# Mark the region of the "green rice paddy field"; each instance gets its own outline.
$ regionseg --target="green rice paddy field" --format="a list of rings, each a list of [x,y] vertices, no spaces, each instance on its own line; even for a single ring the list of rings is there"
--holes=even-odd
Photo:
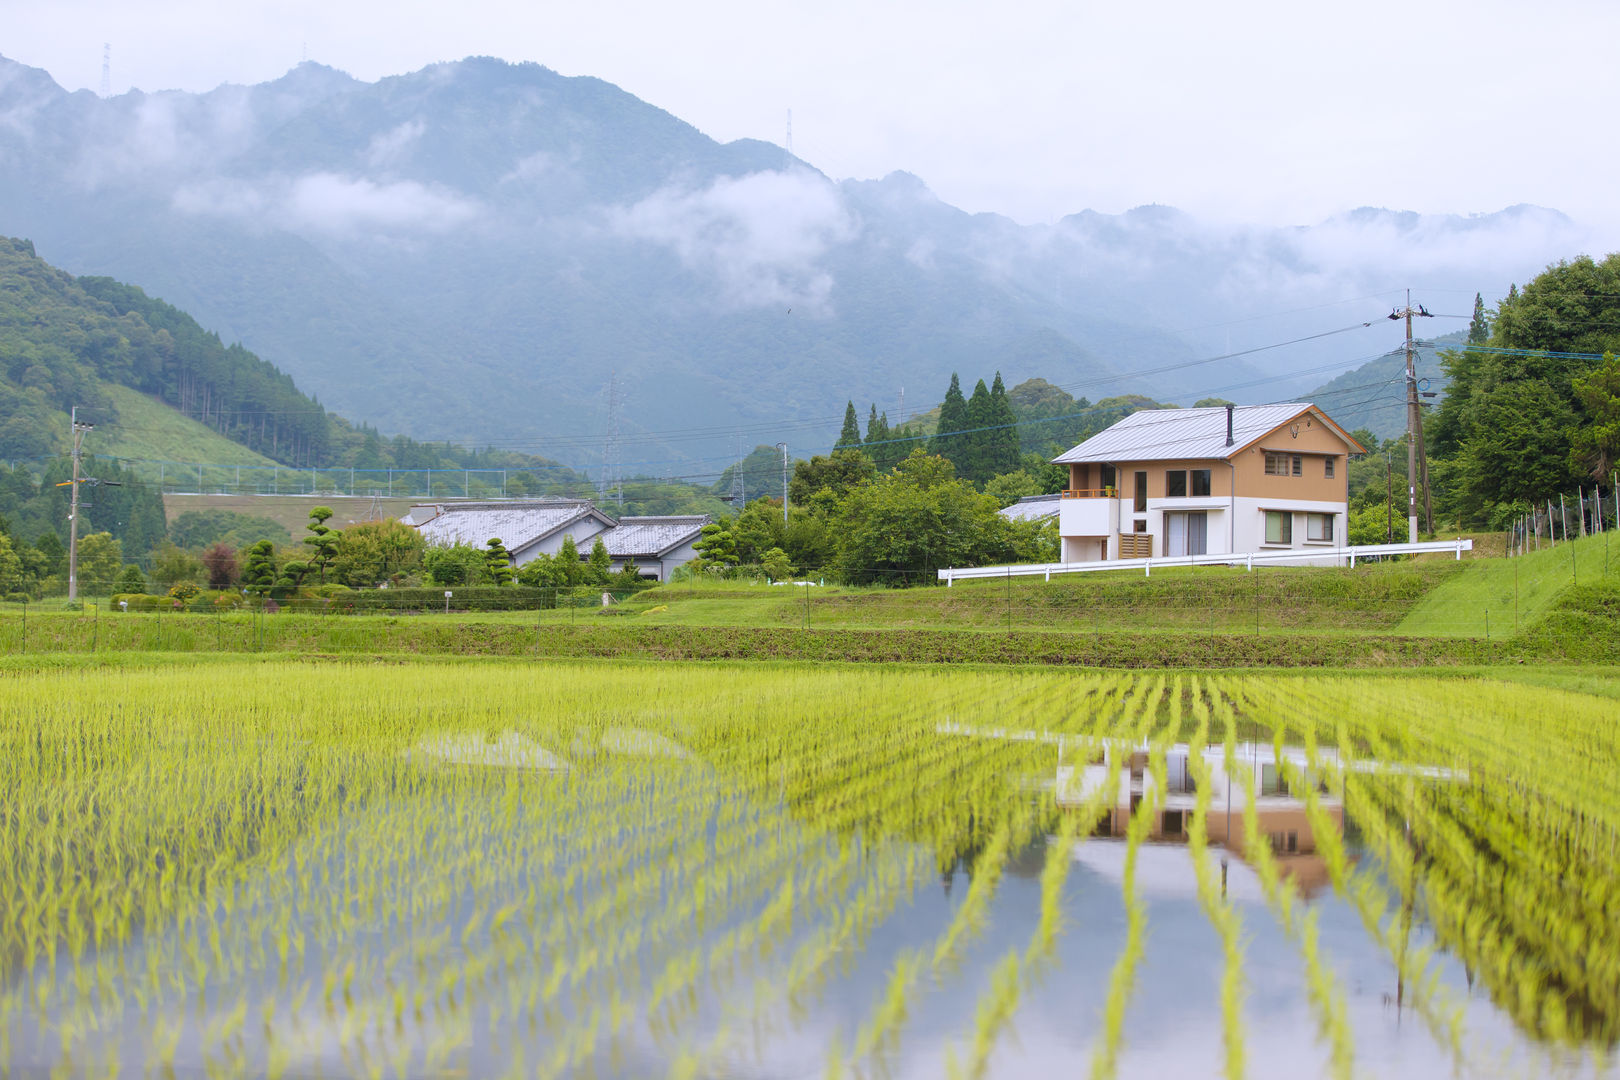
[[[1478,673],[1224,673],[478,658],[302,660],[221,652],[207,656],[16,655],[0,671],[0,1070],[15,1076],[363,1076],[828,1077],[1608,1075],[1620,1023],[1620,732],[1611,670],[1521,665]]]

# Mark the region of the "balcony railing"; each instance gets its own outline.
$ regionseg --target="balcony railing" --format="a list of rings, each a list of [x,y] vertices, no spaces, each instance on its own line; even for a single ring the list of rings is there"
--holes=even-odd
[[[1094,489],[1065,489],[1062,493],[1062,498],[1066,499],[1079,498],[1113,498],[1117,496],[1117,490],[1114,486]]]

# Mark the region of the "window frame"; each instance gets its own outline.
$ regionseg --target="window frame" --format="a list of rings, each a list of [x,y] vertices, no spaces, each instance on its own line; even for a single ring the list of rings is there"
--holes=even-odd
[[[1291,547],[1293,543],[1292,529],[1293,521],[1293,511],[1283,510],[1264,510],[1262,543],[1266,545]],[[1282,525],[1277,532],[1281,535],[1278,539],[1273,539],[1271,525],[1274,518]]]
[[[1189,492],[1192,497],[1212,497],[1212,469],[1195,469],[1189,470],[1188,487]]]
[[[1336,457],[1329,455],[1324,460],[1324,479],[1332,479],[1336,478]]]
[[[1182,469],[1173,469],[1165,471],[1165,498],[1186,498],[1189,492],[1188,479],[1188,470]],[[1176,490],[1178,486],[1180,490]]]
[[[1320,512],[1312,511],[1306,513],[1305,538],[1307,542],[1316,543],[1332,543],[1334,539],[1337,513],[1333,512]],[[1314,527],[1324,521],[1326,525],[1326,536],[1313,535]]]

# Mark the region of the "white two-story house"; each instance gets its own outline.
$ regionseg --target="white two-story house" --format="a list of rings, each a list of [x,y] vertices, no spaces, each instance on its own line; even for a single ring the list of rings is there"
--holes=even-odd
[[[1059,523],[1063,562],[1206,554],[1241,554],[1283,549],[1324,550],[1348,544],[1348,456],[1367,451],[1317,407],[1308,403],[1285,404],[1138,411],[1053,460],[1069,467],[1069,485],[1060,502]]]

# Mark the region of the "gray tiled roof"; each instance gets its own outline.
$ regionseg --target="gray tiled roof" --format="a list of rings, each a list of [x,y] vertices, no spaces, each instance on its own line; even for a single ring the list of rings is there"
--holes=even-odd
[[[600,535],[609,553],[616,558],[656,558],[688,541],[696,538],[711,520],[708,515],[682,515],[674,516],[625,517],[620,519],[617,526]]]
[[[1330,425],[1332,421],[1309,403],[1283,403],[1251,406],[1236,406],[1233,411],[1233,445],[1226,446],[1226,407],[1149,410],[1135,412],[1053,460],[1059,464],[1098,462],[1104,463],[1188,459],[1228,458],[1259,438],[1311,409]]]
[[[411,516],[426,543],[441,545],[464,543],[482,547],[492,538],[499,538],[508,551],[515,553],[543,538],[589,517],[595,517],[610,526],[613,522],[588,502],[577,500],[545,500],[539,501],[434,504],[412,508]]]
[[[1040,520],[1055,516],[1060,512],[1061,494],[1050,494],[1023,497],[1016,503],[1001,510],[1000,515],[1007,519],[1023,521]]]

